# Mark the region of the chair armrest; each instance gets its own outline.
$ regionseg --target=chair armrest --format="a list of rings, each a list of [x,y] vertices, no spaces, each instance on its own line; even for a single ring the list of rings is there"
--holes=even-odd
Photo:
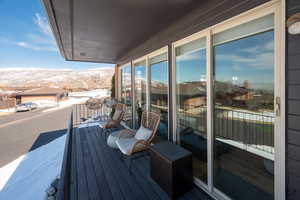
[[[104,128],[116,128],[119,124],[120,122],[115,120],[109,119],[108,119]]]
[[[143,151],[149,148],[150,146],[150,145],[147,141],[143,140],[138,140],[134,145],[132,149],[131,154],[138,152]]]
[[[131,138],[135,136],[135,131],[129,130],[130,129],[125,129],[121,131],[120,131],[118,139],[123,138]]]

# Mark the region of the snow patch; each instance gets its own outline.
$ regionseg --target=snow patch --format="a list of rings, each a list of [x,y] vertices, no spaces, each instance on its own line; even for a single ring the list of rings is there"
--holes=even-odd
[[[17,159],[10,163],[0,168],[0,199],[3,200],[15,199],[22,200],[40,200],[45,198],[46,194],[45,192],[50,185],[53,180],[60,174],[63,158],[66,135],[65,135],[37,149],[27,153],[21,156]]]
[[[89,99],[85,97],[83,98],[70,98],[67,100],[60,102],[59,102],[58,106],[51,108],[48,109],[43,111],[43,112],[47,112],[61,109],[71,106],[75,104],[78,104],[83,103]]]

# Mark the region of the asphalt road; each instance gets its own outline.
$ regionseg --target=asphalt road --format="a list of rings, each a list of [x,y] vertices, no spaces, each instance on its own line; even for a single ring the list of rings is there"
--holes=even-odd
[[[70,107],[50,112],[43,113],[42,110],[35,110],[27,112],[18,113],[7,116],[0,117],[0,167],[14,160],[20,156],[44,144],[45,144],[62,135],[66,132],[66,130],[71,111],[71,107]]]

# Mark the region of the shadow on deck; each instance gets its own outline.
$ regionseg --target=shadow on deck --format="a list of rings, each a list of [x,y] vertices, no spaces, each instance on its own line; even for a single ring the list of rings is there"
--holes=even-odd
[[[150,177],[150,163],[148,157],[144,157],[134,160],[133,159],[131,173],[129,172],[126,161],[122,160],[120,157],[120,152],[107,146],[101,127],[93,126],[94,127],[78,128],[74,128],[73,132],[70,165],[70,179],[68,187],[69,199],[76,200],[101,199],[109,200],[110,199],[120,200],[147,199],[155,199],[159,200],[164,199],[169,199],[167,195]],[[194,185],[194,188],[179,199],[184,200],[200,199],[201,200],[212,199]]]

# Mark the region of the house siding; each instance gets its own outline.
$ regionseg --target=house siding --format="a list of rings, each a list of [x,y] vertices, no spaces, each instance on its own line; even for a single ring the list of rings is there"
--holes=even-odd
[[[174,42],[209,27],[228,19],[233,17],[258,6],[269,1],[270,0],[211,0],[207,1],[203,1],[203,4],[196,8],[180,19],[175,23],[155,35],[137,47],[128,52],[123,55],[118,59],[118,63],[123,64],[130,61],[145,55],[149,53],[162,47],[171,45],[173,41]]]
[[[300,200],[300,172],[299,174],[300,167],[300,103],[300,39],[300,35],[293,35],[287,34],[286,42],[287,48],[286,65],[287,73],[287,78],[286,82],[287,86],[287,131],[286,130],[287,136],[287,167],[286,165],[287,173],[287,200]],[[300,0],[286,0],[286,8],[287,18],[292,15],[296,13],[300,12]]]
[[[237,0],[231,1],[225,0],[221,1],[217,0],[212,0],[197,8],[174,24],[173,24],[132,50],[123,55],[119,59],[118,63],[125,63],[131,60],[138,58],[164,46],[168,46],[170,53],[172,42],[176,41],[208,27],[223,21],[264,3],[268,0]],[[300,53],[300,35],[293,35],[287,34],[286,39],[286,106],[287,108],[286,115],[286,182],[287,200],[300,200],[300,134]],[[300,12],[300,0],[286,0],[286,13],[288,17],[295,13]],[[169,113],[170,121],[172,123],[172,114]],[[172,86],[170,81],[170,93]],[[169,55],[169,62],[172,59]],[[171,61],[169,67],[171,70]]]
[[[22,96],[21,99],[21,103],[33,102],[40,101],[44,101],[57,102],[58,100],[59,99],[55,96],[54,96],[48,95],[50,96]]]

